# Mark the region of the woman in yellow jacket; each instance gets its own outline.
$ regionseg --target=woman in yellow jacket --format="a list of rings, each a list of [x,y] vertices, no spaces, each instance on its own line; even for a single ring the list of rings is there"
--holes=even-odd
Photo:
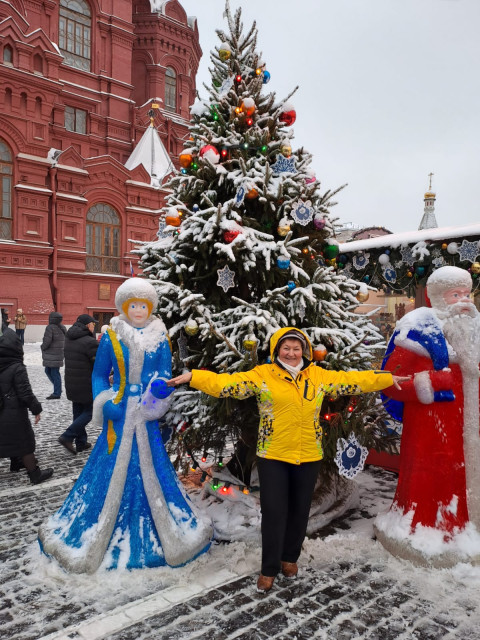
[[[257,465],[260,483],[260,498],[262,517],[262,566],[257,585],[258,591],[267,591],[272,587],[275,577],[280,570],[287,577],[294,578],[297,574],[297,562],[306,532],[311,502],[323,452],[320,412],[324,396],[335,394],[355,394],[385,389],[393,384],[399,388],[399,383],[408,379],[383,371],[328,371],[312,364],[312,350],[308,337],[298,329],[288,327],[276,331],[270,342],[271,364],[258,365],[250,371],[231,374],[217,374],[204,370],[194,370],[174,378],[167,383],[171,386],[185,383],[212,396],[242,399],[253,396],[257,399],[260,417],[257,445]]]

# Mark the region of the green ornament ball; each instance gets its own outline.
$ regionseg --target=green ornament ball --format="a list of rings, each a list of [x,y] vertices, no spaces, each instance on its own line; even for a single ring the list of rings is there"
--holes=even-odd
[[[328,244],[323,247],[323,254],[325,258],[330,260],[334,259],[338,256],[339,252],[339,248],[338,245],[334,244]]]

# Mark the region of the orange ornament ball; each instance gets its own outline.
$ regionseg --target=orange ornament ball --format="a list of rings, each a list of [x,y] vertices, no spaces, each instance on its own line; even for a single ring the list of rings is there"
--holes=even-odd
[[[323,361],[325,358],[327,354],[327,350],[323,345],[319,345],[318,347],[313,349],[313,360],[319,362]]]
[[[167,215],[165,218],[165,224],[171,226],[175,227],[179,227],[181,223],[181,218],[178,216]]]
[[[246,193],[245,198],[249,199],[249,200],[257,198],[259,194],[258,193],[257,189],[253,188],[252,188]]]
[[[193,161],[193,156],[190,154],[186,153],[179,155],[179,162],[181,167],[184,168],[189,168]]]

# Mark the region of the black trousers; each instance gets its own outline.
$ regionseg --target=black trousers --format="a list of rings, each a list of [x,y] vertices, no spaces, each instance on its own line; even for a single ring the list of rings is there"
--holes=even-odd
[[[275,460],[271,460],[257,457],[257,465],[260,483],[260,499],[262,518],[261,530],[262,536],[262,564],[261,573],[266,576],[275,576],[280,571],[281,561],[288,562],[296,562],[300,554],[303,541],[305,537],[312,498],[321,461],[310,462],[297,465]]]

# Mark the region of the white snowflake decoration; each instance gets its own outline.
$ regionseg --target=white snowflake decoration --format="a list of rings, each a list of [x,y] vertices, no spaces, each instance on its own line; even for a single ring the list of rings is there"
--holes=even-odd
[[[221,287],[224,291],[226,293],[229,288],[233,288],[235,285],[234,279],[235,277],[235,272],[229,269],[228,265],[224,265],[226,266],[222,269],[218,269],[217,272],[218,276],[217,285]]]
[[[292,156],[288,158],[282,155],[277,155],[277,159],[275,163],[271,167],[274,173],[295,173],[295,158],[296,157]]]
[[[359,253],[354,255],[352,260],[353,266],[356,270],[361,270],[365,268],[369,263],[369,253],[365,252],[361,252]]]
[[[445,265],[447,263],[446,262],[443,256],[438,256],[440,257],[437,257],[432,260],[432,264],[434,265],[435,269],[439,268]]]
[[[368,449],[360,445],[353,431],[349,436],[348,440],[341,438],[337,439],[337,452],[335,459],[340,475],[352,479],[363,469],[368,453]]]
[[[167,232],[165,232],[166,225],[165,220],[166,219],[162,218],[159,223],[159,228],[156,235],[157,235],[158,239],[164,239],[172,236],[173,231]]]
[[[298,311],[298,315],[301,321],[303,322],[306,312],[306,308],[305,304],[301,303],[299,306]]]
[[[230,77],[226,78],[219,89],[219,96],[222,97],[226,95],[232,87],[234,82],[233,76],[228,76]]]
[[[415,264],[415,259],[413,255],[412,249],[410,247],[406,246],[407,247],[403,247],[400,251],[402,257],[402,261],[408,265],[409,266],[413,266],[414,262]]]
[[[298,223],[303,226],[307,225],[313,218],[315,211],[311,205],[311,200],[304,202],[300,200],[295,203],[294,207],[291,212],[292,218]]]
[[[458,253],[462,261],[468,261],[472,263],[476,261],[476,258],[480,252],[478,241],[476,242],[470,242],[464,239],[461,246],[458,249]]]

